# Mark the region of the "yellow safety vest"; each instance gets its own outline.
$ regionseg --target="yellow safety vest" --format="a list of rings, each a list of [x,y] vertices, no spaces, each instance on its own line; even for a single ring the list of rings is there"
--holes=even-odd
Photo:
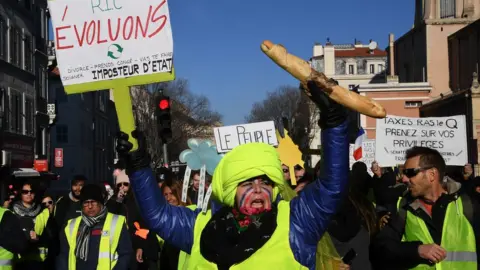
[[[239,264],[231,266],[230,270],[253,269],[273,269],[280,270],[309,269],[296,261],[293,253],[290,247],[289,237],[290,217],[290,203],[285,201],[280,201],[278,205],[277,228],[269,240],[258,250],[247,259]],[[188,269],[200,269],[204,270],[211,269],[217,269],[216,265],[208,261],[201,255],[200,248],[200,242],[201,234],[211,217],[210,209],[206,214],[199,214],[196,220],[194,232],[194,241],[188,265]]]
[[[11,270],[12,268],[12,261],[14,257],[14,254],[6,249],[2,247],[0,247],[0,270]],[[2,207],[0,209],[0,222],[2,221],[4,213],[10,210],[8,210]]]
[[[123,225],[126,223],[124,216],[107,213],[106,219],[102,229],[102,234],[100,242],[98,260],[97,270],[110,270],[114,268],[118,259],[117,248]],[[76,270],[76,258],[75,251],[78,231],[82,217],[82,216],[69,220],[65,229],[65,233],[69,247],[69,262],[68,260],[69,270]]]
[[[48,209],[45,209],[37,215],[34,219],[34,230],[38,238],[42,235],[46,227],[48,220],[50,216],[50,213]],[[46,247],[38,247],[38,250],[34,251],[31,251],[26,254],[20,255],[18,255],[18,259],[21,261],[37,261],[44,262],[48,254],[48,248]]]
[[[183,251],[180,251],[178,261],[178,270],[187,270],[190,257],[190,254],[187,253]],[[185,207],[193,211],[197,208],[197,205],[193,204]],[[198,214],[201,215],[202,215],[202,213]]]
[[[326,231],[320,240],[317,245],[316,256],[316,265],[315,270],[335,270],[339,269],[341,264],[343,264],[342,258],[338,253],[335,246],[331,240],[331,236]],[[281,192],[282,200],[289,201],[296,197],[297,193],[287,185],[286,185]]]
[[[316,257],[316,265],[315,270],[338,270],[343,263],[342,258],[338,253],[334,245],[328,232],[325,232],[319,242],[317,246]]]
[[[443,261],[432,266],[421,264],[411,269],[426,269],[449,270],[461,269],[462,270],[477,270],[477,260],[475,236],[472,226],[464,214],[462,200],[461,198],[454,201],[450,202],[447,207],[442,233],[441,245],[447,252],[447,256]],[[424,221],[409,211],[407,210],[404,234],[402,241],[410,242],[415,241],[419,241],[425,244],[435,244]],[[400,207],[400,199],[397,205]]]

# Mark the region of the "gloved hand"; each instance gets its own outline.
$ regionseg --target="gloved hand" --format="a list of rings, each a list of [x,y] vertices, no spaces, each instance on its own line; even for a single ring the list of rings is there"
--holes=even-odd
[[[126,165],[126,173],[129,174],[142,169],[150,167],[151,161],[150,157],[146,149],[146,141],[144,136],[142,132],[136,130],[132,132],[132,137],[136,139],[138,143],[138,149],[134,151],[130,152],[133,147],[132,143],[128,142],[129,135],[121,131],[117,136],[117,142],[116,149],[120,157],[124,158]]]
[[[320,116],[319,125],[321,129],[333,128],[341,124],[348,119],[348,110],[343,106],[328,97],[328,96],[315,81],[311,80],[305,85],[300,85],[301,89],[308,93],[310,98],[317,106],[320,110]],[[330,78],[327,82],[331,85],[338,85],[338,82]],[[304,89],[308,89],[307,91]]]

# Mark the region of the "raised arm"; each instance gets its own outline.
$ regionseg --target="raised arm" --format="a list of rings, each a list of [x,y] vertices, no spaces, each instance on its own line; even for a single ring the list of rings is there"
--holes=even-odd
[[[349,152],[347,111],[341,106],[326,98],[322,91],[315,91],[315,88],[309,86],[313,101],[318,105],[321,111],[319,124],[321,128],[322,154],[320,176],[316,181],[309,185],[296,197],[290,203],[291,208],[290,223],[290,243],[296,259],[304,265],[313,265],[315,260],[315,255],[318,242],[324,233],[332,216],[335,212],[341,198],[341,194],[344,190],[348,181],[349,165]]]
[[[139,142],[139,149],[132,152],[128,152],[132,147],[128,139],[128,135],[123,133],[118,136],[117,149],[125,157],[127,165],[127,171],[141,214],[145,221],[149,229],[155,232],[163,239],[185,252],[190,253],[193,242],[193,231],[196,218],[198,211],[193,211],[185,207],[178,207],[168,204],[165,199],[161,194],[150,166],[150,160],[144,148],[144,144],[142,136],[136,136]]]

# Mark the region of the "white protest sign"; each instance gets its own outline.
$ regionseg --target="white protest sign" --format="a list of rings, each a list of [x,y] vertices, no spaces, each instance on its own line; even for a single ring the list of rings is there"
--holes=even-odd
[[[254,142],[261,142],[276,146],[278,145],[278,141],[276,135],[275,126],[273,121],[268,121],[264,122],[259,122],[255,123],[220,127],[214,128],[214,132],[217,150],[219,153],[223,153],[231,151],[234,148],[239,145]]]
[[[445,159],[447,165],[459,166],[463,166],[468,163],[466,127],[466,120],[464,115],[445,117],[419,118],[402,117],[390,115],[383,119],[377,119],[376,126],[376,148],[375,155],[377,160],[382,167],[393,166],[405,163],[405,152],[410,148],[416,146],[428,147],[439,151]]]
[[[169,12],[167,0],[69,0],[49,0],[48,4],[52,20],[56,54],[58,59],[61,78],[64,85],[70,85],[159,73],[172,71],[173,43]]]
[[[351,169],[354,163],[360,161],[365,163],[368,169],[368,173],[373,176],[373,172],[371,170],[371,165],[375,160],[375,140],[364,140],[362,146],[362,152],[363,154],[361,159],[357,160],[354,159],[353,154],[355,145],[354,144],[350,144],[350,155],[349,153],[350,161],[350,169]]]

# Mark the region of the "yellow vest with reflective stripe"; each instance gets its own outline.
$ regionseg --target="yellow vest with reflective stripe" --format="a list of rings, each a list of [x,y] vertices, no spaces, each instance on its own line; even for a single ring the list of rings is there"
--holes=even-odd
[[[50,213],[48,209],[45,209],[37,215],[33,220],[34,224],[34,230],[38,238],[42,235],[46,227],[48,220],[50,216]],[[48,248],[46,247],[38,247],[38,249],[34,251],[31,251],[26,254],[20,255],[18,255],[18,259],[21,261],[37,261],[44,262],[48,254]]]
[[[285,201],[280,201],[278,205],[277,225],[276,229],[270,239],[259,249],[247,259],[239,264],[233,266],[229,269],[234,270],[269,269],[282,270],[309,269],[296,261],[290,246],[289,236],[290,218],[290,203]],[[211,209],[205,214],[200,213],[197,217],[194,230],[194,241],[187,269],[199,269],[203,270],[212,269],[217,269],[216,265],[208,261],[201,255],[200,248],[200,243],[201,233],[211,217]]]
[[[110,270],[114,268],[117,262],[118,256],[117,252],[116,252],[122,228],[126,221],[124,216],[107,213],[106,219],[102,229],[102,233],[99,248],[99,250],[97,270]],[[65,233],[69,247],[69,259],[68,263],[69,267],[68,270],[76,270],[76,258],[75,251],[79,226],[82,218],[80,217],[69,220],[65,229]],[[88,252],[96,252],[91,250]]]
[[[441,246],[447,251],[447,256],[443,261],[432,266],[421,264],[412,269],[426,269],[449,270],[459,269],[464,270],[477,270],[477,261],[475,235],[472,227],[468,219],[464,216],[462,200],[460,198],[455,201],[450,202],[447,207],[442,232]],[[404,233],[402,241],[420,241],[424,244],[435,244],[424,221],[409,211],[407,211],[405,227]]]
[[[2,247],[0,247],[0,270],[11,270],[12,268],[12,261],[14,257],[14,254],[7,250]],[[0,222],[2,221],[4,213],[10,210],[8,210],[2,207],[0,207]]]

